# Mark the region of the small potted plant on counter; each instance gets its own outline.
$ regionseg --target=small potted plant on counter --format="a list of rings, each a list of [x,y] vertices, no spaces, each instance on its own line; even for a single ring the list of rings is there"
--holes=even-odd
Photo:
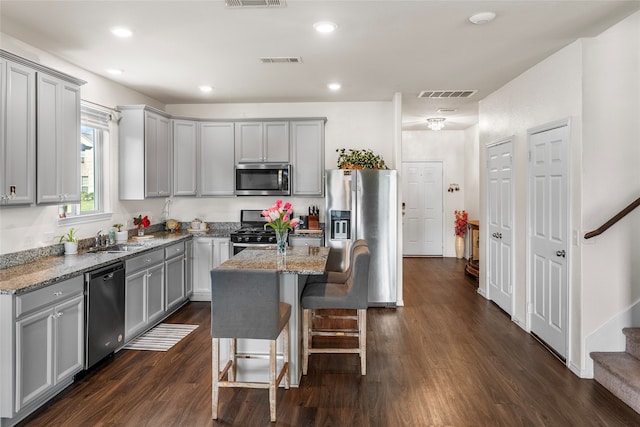
[[[116,230],[115,237],[116,242],[119,243],[123,243],[127,241],[128,239],[128,231],[126,230],[123,231],[122,228],[125,225],[117,223],[119,224],[113,224],[113,226]]]
[[[61,236],[59,242],[64,244],[65,251],[65,255],[73,255],[77,254],[78,246],[78,241],[74,233],[74,229],[72,227],[68,233]]]

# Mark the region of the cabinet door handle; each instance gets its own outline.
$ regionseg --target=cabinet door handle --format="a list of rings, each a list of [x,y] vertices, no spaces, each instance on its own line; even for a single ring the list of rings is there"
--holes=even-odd
[[[54,319],[57,319],[61,317],[63,314],[63,312],[57,312],[56,314],[52,315],[53,320]]]
[[[560,251],[556,251],[556,256],[560,257],[565,258],[566,253],[565,250],[558,250]]]
[[[52,294],[57,297],[64,295],[63,294],[63,292],[61,291],[57,291]]]

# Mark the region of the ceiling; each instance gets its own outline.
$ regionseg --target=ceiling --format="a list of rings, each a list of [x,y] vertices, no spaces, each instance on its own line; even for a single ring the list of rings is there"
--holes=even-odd
[[[478,101],[543,59],[579,38],[595,36],[640,8],[639,0],[487,1],[436,0],[342,1],[287,0],[284,7],[228,8],[223,0],[177,1],[58,1],[0,0],[0,28],[2,32],[93,72],[111,79],[166,104],[199,103],[366,101],[390,101],[396,92],[402,93],[403,129],[414,130],[425,129],[425,117],[446,117],[446,129],[464,129],[477,123]],[[478,90],[467,99],[423,99],[416,96],[423,90]],[[496,20],[484,25],[473,25],[467,18],[482,11],[496,12]],[[333,34],[318,34],[312,26],[320,20],[338,23],[338,29]],[[260,57],[301,57],[302,63],[261,63]],[[133,37],[118,40],[109,30],[117,25],[133,29]],[[108,68],[121,68],[125,73],[115,77],[105,73]],[[327,89],[327,83],[339,81],[343,88],[334,92]],[[211,85],[214,90],[207,94],[200,92],[198,86]],[[438,108],[452,108],[455,112],[437,113]]]

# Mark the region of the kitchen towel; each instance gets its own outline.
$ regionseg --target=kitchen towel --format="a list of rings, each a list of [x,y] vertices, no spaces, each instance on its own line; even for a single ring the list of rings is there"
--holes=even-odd
[[[136,338],[123,347],[123,349],[132,350],[167,351],[194,330],[198,327],[198,325],[161,323],[137,338]]]

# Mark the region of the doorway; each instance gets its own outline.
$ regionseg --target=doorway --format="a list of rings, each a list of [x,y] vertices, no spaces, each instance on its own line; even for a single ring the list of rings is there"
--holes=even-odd
[[[402,181],[403,189],[403,256],[443,256],[443,236],[444,232],[443,215],[443,161],[429,161],[427,162],[403,162],[402,167],[403,177]]]
[[[530,155],[528,181],[528,209],[529,213],[527,270],[528,274],[530,330],[556,352],[560,356],[566,360],[568,324],[568,284],[569,236],[568,173],[569,119],[532,129],[528,131],[528,147]]]
[[[514,208],[513,185],[513,139],[509,138],[490,144],[487,148],[487,194],[488,198],[487,209],[487,238],[488,253],[487,270],[488,298],[493,301],[510,316],[513,314],[513,216]]]

